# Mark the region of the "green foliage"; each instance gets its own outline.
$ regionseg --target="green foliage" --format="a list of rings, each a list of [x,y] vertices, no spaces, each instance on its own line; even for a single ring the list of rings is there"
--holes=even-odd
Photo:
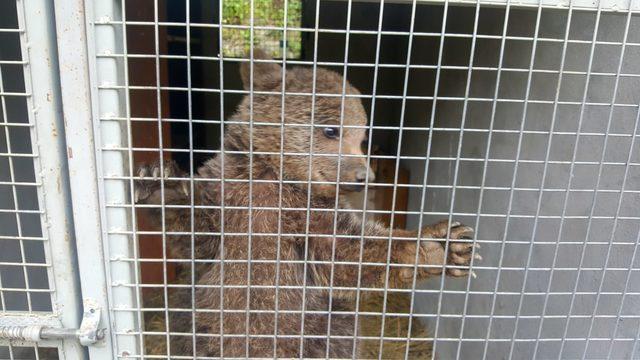
[[[253,26],[258,27],[281,28],[281,29],[253,29],[253,40],[254,48],[258,47],[264,50],[271,56],[275,58],[283,58],[282,52],[285,42],[283,28],[285,24],[285,2],[286,4],[286,27],[301,28],[302,0],[222,0],[223,4],[223,55],[227,57],[242,57],[248,53],[251,42],[251,30],[244,28],[224,27],[224,25],[235,25],[250,26],[252,18],[251,6],[253,2]],[[301,54],[301,32],[287,29],[286,38],[287,58],[299,58]]]

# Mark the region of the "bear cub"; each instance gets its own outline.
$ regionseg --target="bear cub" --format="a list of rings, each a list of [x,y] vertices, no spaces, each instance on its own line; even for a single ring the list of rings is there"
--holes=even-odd
[[[169,257],[177,269],[177,279],[168,285],[168,298],[145,299],[146,304],[172,308],[168,318],[146,318],[145,330],[171,331],[170,341],[166,344],[164,335],[145,344],[148,354],[226,357],[378,358],[381,349],[383,358],[431,357],[431,344],[427,341],[412,341],[428,334],[423,324],[414,318],[409,336],[409,294],[398,290],[412,288],[414,281],[445,274],[456,277],[466,276],[475,253],[472,241],[473,229],[456,222],[443,221],[418,231],[391,229],[352,210],[345,195],[363,189],[365,182],[373,182],[375,176],[369,170],[362,144],[366,139],[367,116],[356,89],[335,72],[317,67],[315,78],[312,69],[297,67],[287,69],[284,84],[287,95],[282,98],[283,68],[278,64],[256,59],[252,71],[248,62],[241,65],[241,75],[245,89],[254,91],[252,96],[245,96],[234,115],[225,122],[223,152],[205,162],[191,178],[170,162],[138,168],[139,179],[135,185],[135,202],[148,205],[145,210],[158,226],[163,224]],[[386,312],[408,314],[404,316],[385,315],[384,330],[381,322],[386,288]],[[408,340],[386,340],[380,347],[380,336],[412,338]]]

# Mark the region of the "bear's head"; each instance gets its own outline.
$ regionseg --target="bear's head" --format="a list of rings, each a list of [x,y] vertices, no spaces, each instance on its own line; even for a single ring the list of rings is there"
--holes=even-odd
[[[225,139],[226,150],[248,151],[252,142],[254,169],[265,165],[279,174],[281,163],[283,179],[304,182],[313,181],[312,191],[315,196],[335,196],[337,181],[341,193],[361,190],[368,173],[368,181],[374,181],[374,175],[369,168],[365,153],[367,137],[367,116],[359,97],[360,93],[338,73],[322,68],[314,68],[288,67],[284,73],[282,66],[272,60],[266,60],[263,52],[255,51],[253,64],[244,61],[241,66],[241,75],[245,89],[252,92],[243,99],[226,130]]]

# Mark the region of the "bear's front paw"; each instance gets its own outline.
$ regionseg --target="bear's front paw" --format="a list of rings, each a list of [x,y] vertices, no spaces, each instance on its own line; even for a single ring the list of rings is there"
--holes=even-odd
[[[473,241],[455,241],[465,239],[469,240],[473,239],[474,233],[474,229],[468,226],[462,224],[456,221],[450,223],[445,220],[431,226],[432,235],[434,238],[449,239],[440,243],[440,245],[447,250],[446,259],[446,274],[456,277],[460,277],[468,275],[470,270],[471,259],[482,260],[481,256],[474,252],[474,248],[479,248],[479,245],[473,243]],[[475,276],[472,271],[471,274]]]
[[[160,163],[139,166],[137,170],[138,179],[134,181],[134,203],[146,203],[153,202],[151,198],[157,192],[161,191],[162,184],[160,180],[161,172],[164,176],[164,182],[165,192],[170,190],[176,190],[188,197],[189,192],[188,187],[188,183],[184,181],[168,181],[169,178],[181,177],[182,175],[176,164],[171,161],[166,161],[161,170]],[[173,189],[177,184],[177,189]]]

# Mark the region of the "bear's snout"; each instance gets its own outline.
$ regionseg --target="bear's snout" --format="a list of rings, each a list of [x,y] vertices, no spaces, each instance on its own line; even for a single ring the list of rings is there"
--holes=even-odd
[[[366,181],[371,182],[375,181],[375,175],[373,172],[369,167],[365,166],[360,168],[355,171],[355,181],[358,182],[364,183]],[[367,173],[368,175],[368,180],[367,178]]]
[[[375,175],[368,166],[359,166],[355,169],[351,169],[350,174],[352,176],[346,176],[348,177],[342,181],[354,183],[361,183],[359,184],[348,184],[340,185],[340,188],[346,191],[358,192],[364,190],[364,182],[372,183],[375,179]],[[368,173],[368,179],[366,178]]]

